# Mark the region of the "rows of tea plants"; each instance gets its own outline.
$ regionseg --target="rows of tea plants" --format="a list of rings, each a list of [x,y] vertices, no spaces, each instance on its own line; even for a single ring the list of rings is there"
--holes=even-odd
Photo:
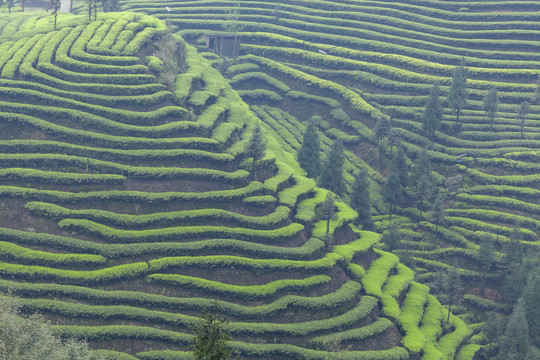
[[[472,1],[460,2],[426,1],[371,2],[287,0],[279,1],[221,1],[159,2],[140,0],[127,0],[121,3],[124,10],[139,11],[167,20],[183,36],[204,51],[203,33],[224,33],[236,29],[241,42],[240,57],[222,61],[212,53],[205,53],[223,73],[280,144],[275,145],[291,155],[298,151],[308,121],[315,115],[323,152],[338,138],[346,147],[344,171],[348,194],[358,169],[367,169],[370,175],[373,209],[378,230],[383,232],[389,225],[386,206],[379,195],[395,146],[381,144],[375,131],[377,122],[389,118],[410,165],[426,147],[441,187],[445,178],[463,176],[460,189],[445,202],[446,219],[443,224],[435,223],[428,213],[405,207],[400,210],[403,238],[395,254],[414,259],[421,282],[434,284],[441,270],[456,269],[464,281],[468,310],[474,311],[489,302],[491,310],[507,309],[511,301],[503,286],[504,271],[509,267],[505,253],[512,240],[517,240],[528,254],[538,254],[538,144],[540,59],[538,55],[540,6],[537,1]],[[430,89],[439,83],[444,111],[440,128],[429,138],[422,128],[422,115]],[[467,71],[468,102],[460,114],[460,125],[447,102],[454,70],[462,64]],[[498,90],[498,111],[492,123],[483,106],[483,100],[492,86]],[[489,268],[483,268],[479,258],[481,244],[491,242],[495,248],[495,258]],[[464,348],[464,357],[478,349],[477,344]],[[530,107],[520,116],[520,106],[529,101]],[[478,285],[482,278],[487,282],[488,292]],[[384,161],[377,161],[380,152]],[[481,341],[480,335],[472,341]]]
[[[443,317],[449,312],[414,283],[411,270],[399,263],[394,255],[374,248],[381,236],[350,226],[357,215],[345,202],[335,200],[336,216],[327,222],[316,215],[328,192],[317,187],[314,180],[304,177],[294,157],[282,145],[285,138],[268,118],[276,119],[295,140],[288,146],[297,146],[301,129],[297,120],[276,108],[247,106],[211,62],[178,37],[175,42],[182,52],[184,66],[171,91],[159,82],[159,43],[167,36],[164,22],[149,16],[123,13],[100,16],[98,20],[5,44],[0,72],[0,206],[3,216],[0,222],[0,291],[17,295],[23,313],[39,312],[52,319],[56,334],[87,339],[91,347],[114,359],[191,359],[192,328],[205,308],[227,317],[232,350],[242,358],[289,359],[407,359],[413,354],[451,358],[460,348],[471,332],[459,318],[452,316],[448,326],[443,326]],[[256,177],[245,150],[260,117],[263,121],[267,149]],[[292,91],[289,97],[310,99],[344,112],[335,100]],[[351,152],[348,168],[357,169],[360,161]],[[420,341],[409,340],[416,333],[424,334]],[[422,306],[411,304],[419,296]]]

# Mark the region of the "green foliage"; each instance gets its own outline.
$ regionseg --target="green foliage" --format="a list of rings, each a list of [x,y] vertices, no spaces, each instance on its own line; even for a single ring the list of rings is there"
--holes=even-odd
[[[440,93],[440,89],[437,83],[430,90],[430,94],[422,115],[422,128],[424,132],[428,138],[433,139],[434,134],[435,132],[439,130],[440,124],[442,120],[443,112],[442,106],[439,99]]]
[[[228,321],[223,317],[219,316],[212,312],[205,310],[201,316],[199,322],[193,325],[192,330],[194,334],[193,355],[196,360],[227,360],[230,356],[230,348],[227,342],[232,339],[225,329],[228,323]]]
[[[350,196],[350,206],[359,214],[355,222],[355,223],[362,226],[364,230],[370,230],[373,228],[373,224],[371,214],[371,207],[370,190],[367,171],[362,170],[356,175]]]
[[[336,140],[332,145],[322,164],[319,182],[320,186],[328,189],[338,194],[342,194],[345,190],[345,185],[343,176],[344,154],[344,147],[340,140]]]
[[[314,122],[310,121],[307,126],[304,134],[302,143],[301,147],[298,151],[297,158],[298,156],[298,163],[306,170],[308,177],[316,178],[319,174],[321,170],[320,150],[320,142],[316,127]]]
[[[529,349],[529,330],[527,322],[525,306],[524,301],[520,300],[514,308],[509,318],[504,332],[504,336],[500,343],[500,351],[496,358],[500,360],[505,359],[524,359]]]
[[[42,316],[38,315],[33,315],[28,318],[24,318],[20,315],[16,299],[0,295],[0,322],[2,325],[0,328],[0,359],[7,360],[44,359],[71,360],[104,360],[105,358],[97,354],[90,351],[86,343],[71,340],[64,342],[52,332],[50,323],[46,322]]]
[[[362,283],[366,292],[367,293],[378,297],[382,297],[382,286],[386,281],[390,272],[399,262],[399,258],[391,253],[376,250],[379,257],[372,262],[364,277],[362,279]]]
[[[464,67],[462,63],[461,65],[455,68],[453,73],[451,86],[446,100],[449,106],[454,112],[456,115],[455,131],[459,131],[461,126],[459,119],[462,110],[468,105],[467,98],[468,97],[467,84],[468,71]]]

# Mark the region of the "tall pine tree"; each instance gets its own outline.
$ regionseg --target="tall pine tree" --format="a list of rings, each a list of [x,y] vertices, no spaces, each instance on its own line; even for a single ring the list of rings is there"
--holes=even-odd
[[[498,360],[520,360],[525,358],[529,350],[529,333],[528,324],[526,319],[524,302],[521,298],[514,308],[508,320],[503,337],[500,342],[500,351],[498,355],[495,359]]]
[[[395,154],[392,159],[392,161],[394,164],[393,166],[397,169],[399,176],[401,186],[404,188],[409,185],[409,179],[408,166],[406,160],[405,153],[402,147],[400,146]]]
[[[397,166],[397,161],[392,161],[389,170],[387,178],[385,180],[382,190],[382,194],[384,201],[389,205],[390,221],[398,205],[402,202],[403,198],[403,188],[401,183],[400,174],[400,170]]]
[[[193,354],[194,360],[226,360],[230,358],[231,351],[227,342],[232,339],[231,337],[225,328],[228,322],[225,318],[216,315],[215,313],[205,310],[199,320],[199,322],[192,326],[192,330],[194,333]]]
[[[459,119],[461,113],[463,108],[467,106],[467,98],[468,94],[467,89],[467,71],[462,64],[454,69],[451,85],[447,98],[447,102],[449,107],[453,110],[456,115],[455,131],[459,133],[461,126]]]
[[[344,147],[340,140],[336,140],[333,144],[327,156],[326,157],[321,170],[321,175],[319,181],[320,186],[330,190],[338,194],[342,194],[345,190],[345,184],[343,176],[344,152]]]
[[[263,137],[261,127],[258,121],[254,128],[251,136],[245,146],[245,153],[247,157],[252,158],[252,176],[255,181],[256,179],[256,173],[260,160],[265,156],[266,150],[266,143]]]
[[[440,102],[440,88],[438,84],[434,84],[430,90],[430,92],[422,117],[422,128],[425,134],[431,141],[431,146],[433,146],[434,137],[437,130],[439,130],[442,119],[443,113],[443,109]]]
[[[308,125],[304,134],[303,141],[300,149],[298,152],[298,161],[302,168],[307,172],[308,176],[313,178],[317,177],[320,173],[321,166],[320,153],[320,142],[316,127],[314,121],[310,121]]]
[[[370,230],[373,228],[373,224],[371,216],[371,203],[369,186],[368,175],[367,171],[363,169],[359,172],[355,178],[355,181],[352,188],[352,192],[350,196],[350,202],[351,206],[358,214],[356,221],[356,225],[362,225],[364,230]]]
[[[498,99],[498,93],[496,87],[491,87],[486,95],[483,99],[483,109],[490,121],[490,130],[493,131],[494,119],[497,115],[499,102]]]

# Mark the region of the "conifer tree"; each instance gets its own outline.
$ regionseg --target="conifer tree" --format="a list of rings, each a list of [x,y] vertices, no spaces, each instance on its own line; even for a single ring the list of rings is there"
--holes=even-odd
[[[401,143],[401,135],[398,129],[397,129],[393,127],[389,130],[387,138],[388,140],[388,145],[392,148],[389,150],[391,150],[390,154],[392,157],[393,153],[393,149],[394,147],[398,147]]]
[[[439,130],[442,119],[443,114],[443,110],[440,101],[440,88],[438,84],[434,84],[430,90],[430,93],[425,107],[422,116],[422,128],[425,134],[431,141],[431,146],[433,146],[434,137],[437,130]]]
[[[59,0],[49,0],[49,6],[47,10],[48,11],[49,9],[52,10],[52,14],[54,18],[53,32],[54,31],[56,31],[57,27],[57,21],[58,15],[61,5],[61,1]]]
[[[449,323],[451,310],[453,306],[456,306],[460,304],[462,299],[463,294],[463,290],[461,282],[461,278],[458,271],[455,267],[450,267],[443,275],[442,279],[443,283],[442,285],[443,290],[447,297],[447,302],[449,306],[447,318],[446,322]]]
[[[503,319],[501,315],[495,312],[489,312],[485,313],[484,325],[483,323],[482,330],[484,333],[489,346],[488,352],[491,352],[492,343],[497,343],[499,338],[502,334],[504,325]]]
[[[328,241],[328,237],[330,228],[330,221],[334,219],[337,214],[337,210],[335,204],[335,200],[332,194],[329,191],[326,195],[325,200],[317,209],[317,217],[318,219],[326,221],[326,234],[325,236]]]
[[[388,247],[389,251],[393,251],[398,248],[401,241],[401,240],[398,227],[395,223],[391,223],[387,230],[384,232],[381,238],[381,242],[385,244]]]
[[[435,231],[438,231],[438,226],[443,224],[445,220],[446,216],[445,209],[445,202],[447,198],[448,194],[445,190],[439,190],[433,202],[429,213],[431,220],[435,225],[436,227]]]
[[[500,343],[500,351],[498,355],[495,359],[498,360],[520,360],[525,358],[529,350],[529,331],[525,313],[524,301],[520,300],[514,308],[508,320],[503,337]]]
[[[366,170],[362,169],[355,178],[355,181],[352,188],[352,192],[350,198],[351,207],[359,214],[356,220],[356,225],[362,225],[364,230],[371,230],[373,227],[373,223],[371,217],[371,203],[369,187],[368,174]]]
[[[410,187],[409,191],[413,198],[416,200],[418,208],[420,211],[420,217],[422,217],[424,206],[425,203],[432,199],[435,192],[436,188],[435,180],[431,174],[426,172],[426,173],[421,174],[417,182]]]
[[[540,336],[540,268],[536,268],[532,273],[523,292],[523,297],[527,320],[529,328],[530,336],[539,340]]]
[[[382,167],[382,156],[384,151],[385,141],[390,133],[392,126],[390,119],[386,116],[382,116],[377,119],[374,130],[376,137],[376,141],[378,145],[379,156],[378,159],[378,166],[380,170]]]
[[[8,13],[11,14],[11,10],[14,6],[14,0],[7,0]]]
[[[496,87],[491,87],[488,92],[486,96],[484,96],[483,101],[483,109],[490,121],[490,130],[493,131],[494,122],[494,118],[496,117],[498,110],[499,101],[498,100],[498,93]]]
[[[320,142],[316,127],[314,121],[310,121],[308,125],[304,134],[303,141],[300,149],[298,152],[298,161],[302,168],[306,171],[308,176],[314,178],[318,176],[320,172],[321,165],[320,154]]]
[[[319,180],[320,186],[330,190],[338,194],[342,194],[345,190],[345,184],[343,176],[344,152],[344,147],[340,140],[335,140],[326,157],[321,170],[321,175]]]
[[[432,170],[431,165],[430,155],[424,147],[415,160],[412,166],[411,173],[409,180],[410,186],[415,186],[418,181],[422,175],[427,174],[431,175]]]
[[[519,106],[517,110],[521,126],[521,139],[525,138],[524,137],[524,128],[525,120],[526,116],[530,113],[531,109],[531,105],[529,101],[523,101]]]
[[[229,346],[227,343],[231,338],[225,328],[228,322],[225,318],[221,317],[206,309],[204,310],[199,322],[195,324],[192,328],[194,334],[193,353],[194,360],[226,360],[230,358],[231,351]]]
[[[527,277],[527,270],[523,264],[515,263],[511,263],[506,271],[506,274],[503,285],[505,297],[508,302],[512,304],[516,303],[520,297],[523,290],[526,285]]]
[[[467,71],[462,64],[454,69],[451,85],[448,95],[447,100],[448,106],[453,110],[456,115],[455,131],[459,133],[461,125],[459,119],[461,112],[466,105],[467,107],[467,98],[468,94],[467,89]]]
[[[389,218],[391,222],[392,216],[395,212],[397,206],[402,202],[403,196],[403,188],[401,184],[400,175],[400,171],[397,167],[397,162],[393,161],[392,160],[389,170],[387,178],[385,180],[382,190],[382,195],[384,200],[389,206],[389,210],[390,214]]]
[[[392,160],[394,163],[394,165],[398,172],[401,186],[404,188],[409,185],[409,178],[408,167],[404,151],[402,147],[399,147],[396,153],[393,157]]]
[[[252,175],[254,180],[256,180],[256,171],[259,163],[265,155],[266,151],[266,143],[263,137],[261,127],[259,123],[257,123],[254,128],[251,136],[246,144],[245,148],[245,152],[246,156],[253,159],[252,164]]]

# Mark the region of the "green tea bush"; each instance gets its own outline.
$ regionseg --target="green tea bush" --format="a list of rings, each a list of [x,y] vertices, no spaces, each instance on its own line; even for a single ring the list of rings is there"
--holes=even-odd
[[[302,279],[285,279],[273,281],[265,284],[244,286],[242,285],[233,285],[205,279],[188,276],[173,274],[152,274],[148,276],[149,281],[167,285],[178,286],[183,288],[192,289],[220,296],[238,298],[250,300],[268,298],[282,292],[289,291],[299,291],[311,289],[329,282],[331,278],[324,275],[320,275]],[[279,324],[280,327],[285,324]]]

